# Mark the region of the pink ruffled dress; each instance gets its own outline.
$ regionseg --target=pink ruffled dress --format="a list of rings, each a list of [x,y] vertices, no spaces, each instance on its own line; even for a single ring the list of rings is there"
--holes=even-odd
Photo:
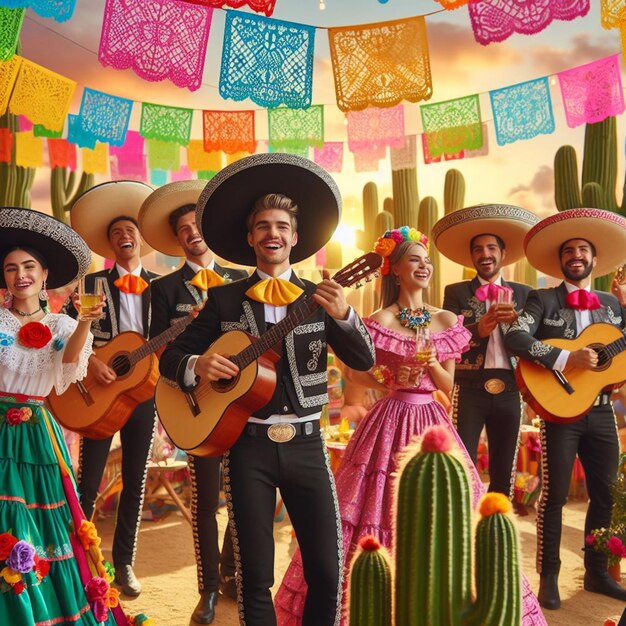
[[[344,564],[347,570],[360,538],[369,534],[376,536],[388,548],[392,547],[393,499],[393,478],[398,467],[401,453],[412,440],[430,426],[443,424],[449,427],[467,461],[472,491],[472,503],[475,507],[484,490],[481,480],[443,406],[432,397],[437,388],[427,372],[417,379],[409,378],[417,386],[398,389],[398,381],[406,384],[406,364],[415,354],[415,338],[393,331],[366,317],[365,323],[376,347],[377,367],[382,366],[391,392],[375,404],[360,422],[345,451],[342,462],[335,476],[343,536]],[[299,549],[291,561],[275,599],[278,626],[297,626],[301,624],[306,591]],[[459,363],[462,352],[466,350],[471,336],[459,317],[456,324],[447,330],[430,334],[440,362],[451,359]],[[523,626],[542,626],[546,624],[536,599],[524,577],[524,613]],[[342,624],[348,623],[344,616]]]

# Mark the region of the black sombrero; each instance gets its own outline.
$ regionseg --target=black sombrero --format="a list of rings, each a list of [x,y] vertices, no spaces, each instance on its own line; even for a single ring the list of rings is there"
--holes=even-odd
[[[48,215],[31,209],[10,207],[0,207],[0,253],[15,246],[24,246],[33,248],[43,256],[49,267],[49,275],[45,284],[50,288],[58,288],[76,281],[88,271],[91,261],[91,253],[85,241],[72,229],[64,223]],[[3,272],[0,272],[0,287],[6,288]]]
[[[298,244],[291,250],[290,261],[294,263],[312,256],[326,244],[338,225],[341,213],[341,197],[338,187],[330,175],[317,164],[305,158],[281,153],[251,155],[235,162],[223,169],[207,184],[198,201],[196,218],[208,247],[217,255],[235,264],[252,266],[256,264],[255,252],[246,241],[247,230],[246,219],[256,200],[267,194],[274,193],[285,194],[298,205]]]

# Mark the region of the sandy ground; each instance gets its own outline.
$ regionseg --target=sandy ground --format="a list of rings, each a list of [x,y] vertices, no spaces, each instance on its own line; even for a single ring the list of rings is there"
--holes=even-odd
[[[141,525],[135,570],[143,585],[143,593],[137,599],[125,599],[124,606],[131,612],[145,612],[154,620],[155,626],[186,626],[190,624],[190,616],[197,601],[196,575],[191,528],[181,515],[175,512],[158,522],[143,521]],[[563,608],[557,611],[546,611],[546,618],[549,626],[602,626],[606,617],[619,615],[624,608],[622,603],[597,594],[585,592],[582,588],[583,569],[580,548],[582,544],[582,529],[587,504],[573,501],[565,509],[561,555],[563,563],[559,582]],[[538,577],[534,569],[535,543],[535,515],[532,509],[527,517],[516,517],[522,543],[524,570],[534,591],[538,590]],[[276,553],[276,590],[293,550],[289,519],[275,525]],[[236,626],[238,622],[235,602],[222,597],[217,608],[214,626]],[[110,548],[114,521],[109,517],[98,523],[103,542],[105,557],[110,559]],[[218,518],[221,531],[226,527],[226,513],[222,507]]]

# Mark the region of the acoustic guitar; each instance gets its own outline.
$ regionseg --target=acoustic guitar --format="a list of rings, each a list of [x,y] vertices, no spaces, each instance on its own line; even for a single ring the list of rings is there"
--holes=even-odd
[[[213,382],[201,381],[191,392],[185,392],[174,382],[164,377],[159,378],[155,393],[155,401],[158,415],[165,430],[172,441],[178,447],[197,456],[220,456],[235,443],[241,434],[250,416],[270,401],[276,386],[275,364],[279,357],[271,348],[283,340],[285,336],[312,314],[320,306],[306,295],[281,322],[276,324],[257,339],[243,331],[235,330],[227,332],[221,336],[205,351],[204,355],[215,353],[226,355],[239,367],[239,374],[232,379]],[[369,253],[360,257],[334,275],[332,279],[344,287],[354,285],[358,287],[380,268],[383,259],[377,253]]]
[[[63,394],[59,395],[53,390],[48,397],[47,401],[54,416],[61,425],[68,429],[93,439],[103,439],[111,436],[123,427],[137,405],[148,400],[153,396],[158,376],[158,361],[155,352],[172,340],[192,321],[193,315],[188,315],[149,341],[138,333],[130,331],[120,333],[105,345],[94,348],[95,355],[117,373],[117,379],[109,385],[100,385],[90,372],[83,380],[71,385]]]
[[[520,359],[515,375],[522,397],[544,420],[556,422],[571,422],[585,415],[593,405],[595,399],[603,389],[619,388],[626,379],[626,337],[618,327],[605,323],[596,323],[589,326],[575,339],[546,339],[545,343],[563,349],[573,351],[586,347],[594,349],[599,355],[598,366],[593,370],[566,368],[562,373],[550,370],[525,359]]]

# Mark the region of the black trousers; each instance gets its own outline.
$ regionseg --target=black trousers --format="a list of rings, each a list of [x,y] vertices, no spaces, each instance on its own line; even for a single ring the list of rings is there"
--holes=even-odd
[[[276,502],[276,489],[279,488],[294,528],[301,552],[305,579],[308,587],[303,616],[302,626],[334,626],[340,607],[341,596],[342,544],[338,507],[335,495],[334,479],[327,461],[317,422],[311,436],[298,435],[289,442],[276,443],[268,439],[263,428],[256,436],[251,436],[246,429],[237,442],[224,457],[224,472],[235,556],[239,572],[238,581],[240,595],[243,599],[239,606],[241,622],[254,626],[276,626],[276,620],[270,589],[274,583],[274,552],[273,521]]]
[[[189,455],[188,460],[191,481],[192,495],[191,509],[194,543],[197,567],[198,588],[200,592],[204,591],[213,592],[218,591],[220,569],[223,576],[234,576],[235,570],[232,542],[228,525],[224,534],[221,558],[218,543],[218,528],[216,518],[219,502],[221,463],[221,457],[201,457]]]
[[[156,418],[153,399],[138,405],[120,432],[122,451],[122,479],[123,485],[119,501],[112,553],[114,565],[134,564],[140,519],[145,491],[146,471],[156,423]],[[100,440],[83,437],[81,441],[80,454],[80,464],[78,482],[81,504],[88,520],[92,516],[111,443],[112,437]]]
[[[454,411],[456,418],[456,428],[472,460],[476,464],[479,439],[482,429],[486,428],[489,451],[489,491],[501,492],[511,498],[514,481],[521,417],[521,399],[518,391],[503,391],[498,394],[491,394],[483,389],[466,388],[459,379],[454,398]],[[503,376],[499,374],[498,378],[505,378],[512,385],[514,375],[510,372]],[[484,380],[492,378],[487,374],[491,371],[503,372],[503,370],[485,370]]]
[[[588,494],[590,500],[585,522],[584,537],[594,529],[610,526],[612,503],[610,487],[616,478],[619,454],[619,444],[615,419],[611,404],[596,408],[584,417],[571,423],[555,423],[542,421],[541,428],[542,458],[542,490],[539,502],[537,525],[537,569],[540,574],[558,574],[560,567],[560,546],[562,522],[562,509],[567,499],[573,465],[577,453],[584,469]],[[584,562],[587,570],[598,573],[607,571],[607,556],[594,550],[586,549]]]

